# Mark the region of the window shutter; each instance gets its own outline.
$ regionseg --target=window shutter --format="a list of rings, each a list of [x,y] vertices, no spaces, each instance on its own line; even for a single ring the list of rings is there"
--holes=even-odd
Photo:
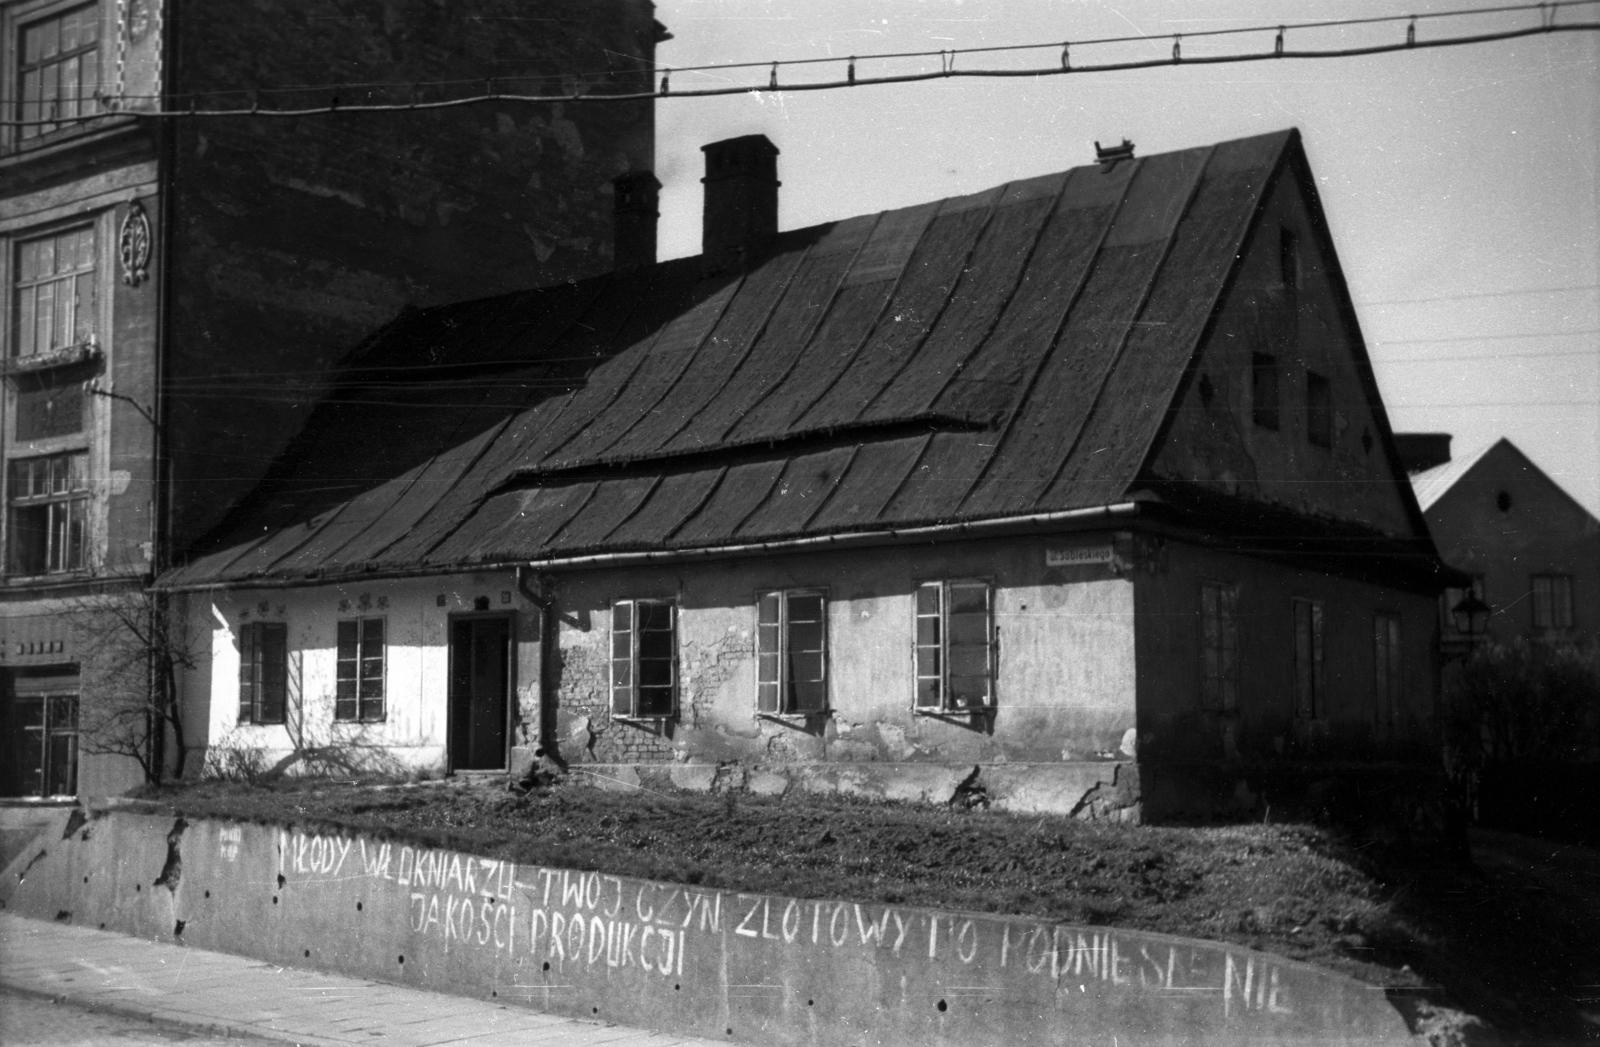
[[[617,716],[631,716],[634,710],[633,654],[634,650],[634,601],[619,601],[613,604],[611,637],[612,653],[612,682],[611,713]]]
[[[258,721],[267,724],[282,724],[285,720],[287,664],[286,635],[286,624],[279,623],[257,623],[258,637],[255,647],[259,669],[256,688],[258,704]]]
[[[936,582],[919,585],[917,589],[914,644],[915,674],[915,707],[919,709],[940,709],[943,703],[943,679],[942,584]]]
[[[346,619],[337,622],[337,656],[335,720],[355,720],[358,716],[359,643],[359,621]]]
[[[781,614],[780,593],[767,593],[760,596],[758,602],[758,712],[776,714],[780,708]]]
[[[384,694],[385,619],[381,618],[359,619],[360,648],[359,717],[364,721],[381,721],[384,717]]]
[[[1221,700],[1224,711],[1234,711],[1238,704],[1238,662],[1237,587],[1229,585],[1221,587],[1222,633],[1222,686]]]
[[[253,714],[255,695],[255,674],[257,669],[256,634],[256,623],[242,624],[240,631],[240,662],[238,724],[249,724],[253,722]]]

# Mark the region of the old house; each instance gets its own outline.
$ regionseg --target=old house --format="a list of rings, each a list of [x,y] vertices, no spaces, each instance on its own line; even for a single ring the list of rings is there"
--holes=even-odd
[[[1448,436],[1437,434],[1400,434],[1402,452],[1414,470],[1411,483],[1445,562],[1470,574],[1470,585],[1448,588],[1441,598],[1441,642],[1446,654],[1464,653],[1474,640],[1585,643],[1600,637],[1600,522],[1505,437],[1461,459],[1450,459]],[[1481,634],[1473,634],[1470,618],[1460,622],[1469,628],[1463,633],[1452,611],[1468,596],[1468,588],[1488,609]]]
[[[429,111],[252,116],[247,113],[438,100],[492,74],[506,91],[607,90],[642,85],[660,32],[648,0],[538,0],[540,19],[530,22],[528,0],[494,0],[224,4],[191,0],[0,0],[0,458],[0,565],[0,797],[117,792],[140,778],[135,756],[152,757],[143,715],[144,653],[112,640],[102,612],[110,605],[150,619],[142,588],[255,484],[305,419],[351,346],[407,306],[424,306],[601,272],[610,267],[610,178],[653,156],[653,115],[649,103],[555,109],[491,105]]]
[[[1431,760],[1438,590],[1456,575],[1441,565],[1404,475],[1297,131],[1147,157],[1120,157],[951,199],[779,233],[777,149],[760,135],[706,145],[703,255],[658,264],[620,252],[617,272],[591,280],[420,311],[387,326],[260,487],[193,558],[158,581],[211,635],[209,659],[185,680],[187,705],[210,758],[284,767],[333,759],[451,773],[518,771],[536,748],[599,779],[778,792],[795,787],[938,799],[978,789],[1011,808],[1123,817],[1253,798],[1270,775],[1416,769]],[[618,243],[654,220],[653,178],[618,182]],[[404,379],[425,360],[452,365],[425,386]]]

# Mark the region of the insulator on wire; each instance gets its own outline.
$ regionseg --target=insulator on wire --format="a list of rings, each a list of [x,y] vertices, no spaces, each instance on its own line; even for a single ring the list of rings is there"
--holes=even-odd
[[[1070,71],[1071,67],[1070,62],[1070,42],[1064,42],[1062,46],[1061,59],[1061,66],[1064,71]]]
[[[847,82],[853,85],[856,81],[855,57],[851,56],[848,61],[847,72]]]
[[[770,90],[778,90],[778,63],[774,62],[771,67],[768,86]]]
[[[1277,31],[1274,52],[1276,56],[1282,56],[1284,48],[1284,43],[1285,27],[1280,25]]]
[[[661,78],[659,92],[662,96],[670,93],[670,71],[666,71]]]
[[[1414,47],[1416,38],[1416,17],[1412,16],[1407,28],[1406,43],[1406,47]]]
[[[1174,34],[1172,53],[1172,62],[1181,62],[1181,34]]]

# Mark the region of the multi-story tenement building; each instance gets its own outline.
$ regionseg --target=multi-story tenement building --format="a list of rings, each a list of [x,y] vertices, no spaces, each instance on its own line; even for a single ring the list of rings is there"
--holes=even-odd
[[[0,353],[0,485],[0,710],[6,742],[0,796],[113,792],[138,779],[137,761],[97,753],[90,727],[109,702],[138,701],[139,673],[111,667],[108,638],[83,623],[84,606],[138,593],[165,561],[215,524],[235,498],[252,487],[303,422],[334,370],[363,335],[402,311],[590,275],[610,268],[611,178],[652,162],[653,124],[650,103],[536,106],[504,102],[377,113],[339,111],[354,103],[409,104],[474,94],[604,91],[644,86],[661,29],[647,0],[492,0],[220,4],[190,0],[2,0],[0,14]],[[301,117],[205,113],[324,109]]]

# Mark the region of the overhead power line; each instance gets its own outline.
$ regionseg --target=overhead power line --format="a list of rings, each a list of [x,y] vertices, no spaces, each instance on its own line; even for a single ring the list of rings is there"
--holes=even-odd
[[[293,117],[340,114],[427,111],[493,103],[567,103],[622,102],[764,93],[834,90],[873,85],[917,83],[942,79],[1040,77],[1159,68],[1280,60],[1342,58],[1503,41],[1559,32],[1590,32],[1600,30],[1600,21],[1563,22],[1559,16],[1564,9],[1595,6],[1600,0],[1557,0],[1549,2],[1393,16],[1264,25],[1173,34],[1126,36],[1002,46],[807,59],[735,62],[662,69],[658,88],[646,91],[593,91],[583,86],[558,94],[523,94],[492,90],[466,97],[388,103],[343,103],[336,97],[326,104],[291,108],[262,108],[257,101],[248,108],[200,108],[198,95],[190,96],[190,106],[149,110],[118,107],[130,97],[78,99],[80,105],[93,101],[107,107],[105,112],[56,118],[0,121],[4,127],[61,126],[123,113],[154,118]],[[1288,47],[1288,35],[1326,29],[1405,24],[1405,39],[1363,46],[1302,49]],[[1429,39],[1417,37],[1418,22],[1512,13],[1536,17],[1537,25]],[[1172,43],[1169,57],[1085,63],[1075,60],[1073,50],[1127,43]],[[1271,33],[1272,49],[1216,55],[1183,54],[1184,40]],[[1014,69],[961,67],[958,60],[961,56],[1043,50],[1060,53],[1050,65]],[[770,71],[766,82],[673,89],[671,76],[758,68]],[[862,76],[857,67],[872,62],[937,58],[939,70]],[[844,65],[844,79],[784,83],[781,69],[824,64]],[[162,101],[150,96],[139,96],[135,102]],[[391,86],[402,89],[417,86],[398,82]],[[487,85],[514,80],[494,78]]]
[[[1495,298],[1537,294],[1561,293],[1600,289],[1600,284],[1584,284],[1552,287],[1517,289],[1491,292],[1472,292],[1457,294],[1382,300],[1359,300],[1355,304],[1365,306],[1394,305],[1399,304],[1415,304],[1444,301],[1453,301],[1482,298]]]

